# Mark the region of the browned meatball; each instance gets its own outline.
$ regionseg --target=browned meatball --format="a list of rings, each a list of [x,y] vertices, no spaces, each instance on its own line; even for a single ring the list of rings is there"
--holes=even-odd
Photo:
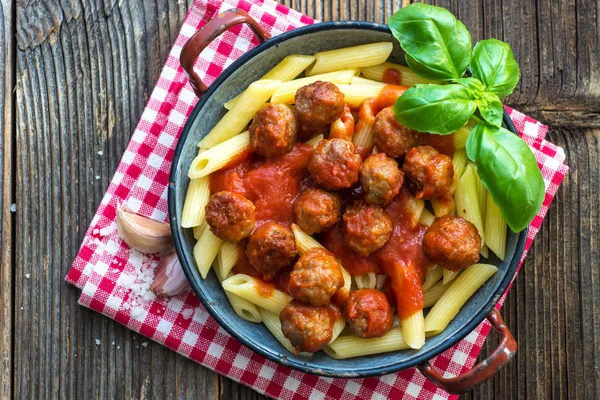
[[[274,157],[282,155],[289,152],[292,148],[297,139],[298,130],[296,118],[294,112],[286,105],[282,104],[270,103],[258,111],[249,128],[250,139],[250,143],[255,152],[265,157]]]
[[[389,214],[379,206],[369,205],[361,201],[355,201],[351,208],[347,208],[343,216],[345,232],[344,237],[344,242],[358,254],[365,257],[384,246],[390,238],[393,228],[393,223]]]
[[[460,217],[443,216],[431,225],[427,230],[423,240],[423,250],[429,259],[434,262],[445,268],[456,272],[478,262],[481,245],[481,238],[476,227],[470,222]]]
[[[386,205],[390,201],[398,194],[404,180],[404,173],[399,169],[396,161],[388,157],[383,153],[378,153],[367,158],[362,165],[360,171],[360,181],[365,194],[364,201],[370,204]]]
[[[327,304],[332,296],[338,289],[344,285],[344,280],[341,273],[341,269],[339,264],[334,256],[326,250],[318,248],[314,248],[302,255],[295,265],[290,275],[290,279],[288,285],[288,291],[293,298],[310,304],[314,306],[319,306]]]
[[[329,140],[322,140],[315,149],[308,165],[308,170],[318,184],[329,190],[338,190],[352,186],[357,181],[362,159],[355,151],[354,145],[350,142],[342,139],[331,139]]]
[[[316,307],[293,299],[280,313],[281,328],[284,336],[289,340],[296,350],[296,352],[308,352],[313,353],[318,351],[330,342],[332,337],[334,320],[333,320],[330,306],[322,306]]]
[[[393,322],[393,314],[385,294],[375,289],[362,289],[352,292],[345,302],[342,307],[342,312],[352,332],[356,336],[366,338],[378,337],[382,336],[391,329]]]
[[[295,97],[295,112],[303,130],[318,130],[327,128],[330,124],[341,116],[344,110],[344,96],[335,84],[328,82],[316,81],[297,90]]]
[[[273,222],[269,222],[256,229],[249,239],[246,249],[246,254],[251,265],[260,273],[266,281],[273,279],[277,272],[289,265],[297,255],[294,235],[290,228],[284,225]]]
[[[441,153],[437,150],[430,146],[419,146],[410,150],[407,154],[402,168],[405,174],[408,189],[414,194],[417,199],[430,200],[447,194],[451,186],[454,175],[452,160],[449,156]]]
[[[377,114],[373,128],[373,134],[374,142],[378,150],[383,152],[392,158],[402,158],[410,149],[418,144],[418,132],[410,129],[404,126],[397,121],[393,111],[393,105],[384,109]]]
[[[240,241],[250,235],[254,229],[255,225],[255,207],[252,202],[241,195],[236,193],[225,191],[221,191],[211,195],[205,208],[206,216],[206,220],[212,232],[218,237],[223,240],[234,242]]]
[[[306,188],[296,200],[293,207],[296,222],[304,232],[310,235],[320,232],[335,225],[340,217],[341,197],[336,193],[331,193],[321,189],[311,188]]]

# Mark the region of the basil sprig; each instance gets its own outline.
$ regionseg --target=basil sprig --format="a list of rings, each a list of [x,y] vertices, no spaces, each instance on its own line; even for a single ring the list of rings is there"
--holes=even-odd
[[[478,165],[478,174],[512,230],[518,233],[527,226],[540,209],[545,193],[543,179],[533,154],[525,142],[502,127],[503,109],[501,99],[511,94],[519,80],[520,70],[509,45],[496,39],[481,40],[472,50],[471,37],[466,27],[448,11],[442,8],[420,3],[415,3],[400,10],[389,19],[388,25],[406,54],[406,62],[414,73],[428,79],[441,81],[441,84],[418,84],[407,90],[395,103],[394,112],[399,122],[414,130],[442,135],[451,134],[463,126],[477,110],[482,119],[472,130],[467,142],[467,156]],[[468,67],[472,76],[465,76]]]

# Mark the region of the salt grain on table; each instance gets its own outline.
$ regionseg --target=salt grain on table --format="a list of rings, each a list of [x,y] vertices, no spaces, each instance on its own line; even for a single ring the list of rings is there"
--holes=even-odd
[[[100,345],[101,342],[100,339],[95,339],[95,341],[96,345]]]
[[[26,273],[25,276],[28,280],[30,278],[30,274],[28,273]]]

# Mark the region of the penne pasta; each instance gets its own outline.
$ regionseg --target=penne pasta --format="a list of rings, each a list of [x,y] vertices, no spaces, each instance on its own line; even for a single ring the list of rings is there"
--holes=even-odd
[[[238,259],[238,248],[237,244],[229,242],[224,241],[221,247],[217,256],[218,263],[219,267],[219,274],[225,277],[229,276]]]
[[[424,291],[424,308],[429,308],[435,305],[435,304],[441,297],[449,287],[448,285],[444,285],[443,282],[438,282],[428,289],[429,290]]]
[[[411,219],[411,227],[414,228],[418,225],[420,220],[421,214],[425,208],[425,204],[424,200],[417,199],[412,196],[411,195],[406,204],[406,208],[410,211]]]
[[[380,87],[382,89],[387,85],[383,82],[379,82],[374,80],[368,79],[358,76],[354,76],[351,80],[350,84],[365,85],[371,85]]]
[[[353,144],[357,147],[361,147],[370,152],[373,148],[374,144],[374,139],[372,134],[375,121],[377,108],[375,104],[375,99],[369,99],[362,103],[359,110],[359,119],[355,127],[355,133],[353,139]]]
[[[479,207],[474,173],[474,169],[471,164],[468,165],[459,181],[454,194],[454,198],[456,202],[457,215],[469,221],[475,225],[484,244],[485,238],[483,227],[482,216]]]
[[[337,313],[339,314],[334,322],[332,332],[332,338],[329,343],[331,343],[337,339],[344,330],[346,326],[346,322],[341,313]]]
[[[315,53],[316,60],[314,64],[306,70],[306,75],[310,76],[338,70],[346,68],[356,68],[373,66],[385,62],[391,53],[393,46],[391,42],[380,42],[320,52]]]
[[[415,349],[420,349],[424,345],[425,341],[425,334],[424,323],[423,310],[419,310],[409,317],[405,319],[401,319],[401,327],[403,336],[406,343],[410,348]]]
[[[384,73],[388,70],[393,70],[399,73],[400,80],[399,84],[410,87],[416,84],[439,83],[438,81],[429,80],[421,77],[411,71],[409,67],[389,62],[384,62],[384,63],[368,67],[361,68],[361,72],[366,78],[377,81],[382,82],[384,81]]]
[[[316,147],[320,141],[324,139],[324,135],[322,134],[318,134],[320,135],[317,135],[305,142],[307,144],[313,147]]]
[[[266,74],[260,80],[278,80],[285,82],[292,80],[298,76],[309,66],[314,62],[315,58],[314,56],[306,55],[291,55],[286,57]],[[236,104],[243,92],[234,98],[223,105],[227,110],[231,110]]]
[[[374,289],[376,286],[376,280],[377,278],[375,273],[373,272],[369,272],[358,276],[354,276],[354,279],[357,289]]]
[[[466,166],[468,161],[467,155],[465,149],[459,149],[454,152],[452,160],[453,167],[454,173],[454,178],[456,182],[461,178]],[[453,181],[454,186],[455,185]]]
[[[261,80],[252,83],[242,94],[232,109],[228,111],[209,133],[199,142],[198,146],[202,148],[207,148],[212,150],[215,146],[241,133],[259,110],[264,106],[266,102],[274,93],[281,83],[279,80]]]
[[[439,265],[435,265],[434,267],[429,269],[426,274],[425,280],[422,285],[423,292],[424,291],[425,291],[431,287],[436,283],[442,279],[444,269],[440,266]]]
[[[258,307],[250,302],[232,293],[225,291],[224,292],[231,306],[239,317],[250,322],[257,323],[262,322],[262,318],[260,313]],[[222,268],[220,259],[217,257],[213,265],[213,269],[218,280],[222,284],[224,277],[228,277],[230,275],[221,275]]]
[[[197,240],[199,239],[202,232],[206,223],[204,220],[203,223],[200,225],[193,227],[193,234],[195,239]]]
[[[340,90],[344,95],[345,102],[354,107],[359,107],[363,101],[370,98],[374,98],[378,97],[382,90],[382,88],[377,86],[371,85],[359,85],[341,84],[337,85]]]
[[[294,234],[297,249],[300,255],[302,255],[312,248],[318,248],[325,249],[322,245],[311,236],[306,233],[296,224],[292,224],[291,228]]]
[[[455,132],[453,134],[453,142],[455,151],[466,148],[466,142],[471,131],[477,123],[477,122],[472,119],[470,119],[465,125]]]
[[[422,225],[430,226],[434,223],[436,218],[427,208],[423,208],[419,221]]]
[[[185,228],[189,228],[201,225],[204,220],[205,212],[205,207],[210,196],[210,188],[208,175],[204,177],[191,180],[187,190],[181,217],[181,226]]]
[[[441,297],[430,311],[425,320],[425,330],[428,336],[436,335],[442,332],[448,325],[472,295],[492,276],[498,271],[497,267],[487,264],[474,264],[463,271]]]
[[[295,103],[295,97],[296,91],[302,87],[313,83],[319,81],[329,82],[337,85],[342,84],[349,84],[353,77],[357,75],[359,71],[356,69],[341,69],[343,70],[297,79],[282,83],[274,93],[271,99],[272,103],[292,104]]]
[[[208,224],[203,224],[203,228],[196,244],[193,249],[193,254],[199,271],[203,279],[205,279],[219,251],[223,241],[214,235],[210,230]]]
[[[296,354],[296,352],[290,341],[285,337],[281,329],[281,325],[279,315],[265,309],[259,308],[262,319],[262,321],[270,332],[282,345],[285,349],[291,353]],[[312,356],[312,353],[302,352],[297,354],[308,357]]]
[[[244,274],[236,274],[223,281],[222,285],[225,290],[241,297],[260,307],[279,315],[282,310],[293,298],[285,293],[276,289],[273,284],[261,280]]]
[[[322,350],[330,357],[336,359],[344,359],[383,353],[401,350],[410,348],[403,337],[401,328],[393,328],[383,336],[378,338],[360,338],[353,336],[341,336],[327,346]]]
[[[382,290],[386,280],[387,280],[387,275],[383,274],[379,274],[377,275],[376,276],[376,289],[381,291]]]
[[[188,175],[192,179],[201,178],[224,167],[238,156],[242,152],[251,150],[249,132],[247,131],[223,142],[199,154],[192,162]]]
[[[455,272],[444,268],[443,271],[443,283],[444,285],[448,285],[458,274],[458,272]]]
[[[484,229],[486,233],[485,241],[490,250],[501,260],[505,260],[506,250],[506,242],[507,224],[500,210],[493,200],[489,192],[486,195],[486,208],[484,224]]]

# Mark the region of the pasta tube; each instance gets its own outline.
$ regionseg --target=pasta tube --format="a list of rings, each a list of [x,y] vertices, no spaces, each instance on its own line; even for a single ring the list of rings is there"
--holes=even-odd
[[[232,109],[228,111],[209,133],[198,143],[198,147],[211,149],[215,146],[241,133],[258,111],[264,106],[266,102],[274,93],[281,83],[279,80],[259,80],[251,84],[242,94]]]
[[[312,248],[318,248],[325,249],[322,245],[311,236],[306,233],[296,224],[292,224],[291,228],[294,234],[297,249],[300,255],[302,255]]]
[[[357,276],[354,277],[355,284],[358,289],[374,289],[376,286],[376,274],[373,272],[369,272],[364,274]]]
[[[199,154],[192,162],[188,175],[192,179],[201,178],[209,174],[222,168],[238,156],[241,152],[251,149],[250,143],[249,132],[246,131],[215,146]]]
[[[219,251],[223,241],[214,235],[210,230],[208,224],[203,224],[203,228],[196,244],[193,249],[193,254],[199,271],[203,279],[206,279],[208,273]]]
[[[425,291],[431,287],[441,279],[442,279],[443,273],[443,269],[441,266],[437,265],[432,268],[429,269],[426,274],[425,280],[422,285],[423,292],[424,291]]]
[[[334,71],[346,68],[356,68],[373,66],[385,62],[391,53],[393,46],[391,42],[380,42],[320,52],[315,53],[316,60],[315,64],[307,69],[306,74],[308,76]]]
[[[443,269],[443,285],[448,285],[458,274],[458,272],[455,272],[447,269]]]
[[[238,257],[238,251],[237,244],[229,242],[224,241],[221,247],[217,256],[218,263],[219,269],[219,274],[224,277],[228,276],[235,265],[237,261]]]
[[[261,280],[244,274],[236,274],[227,279],[222,283],[224,290],[237,295],[260,307],[278,315],[282,310],[293,298],[285,293],[276,289],[273,284]]]
[[[365,100],[369,98],[374,98],[378,97],[382,90],[382,88],[377,86],[371,85],[361,85],[339,84],[338,87],[340,91],[344,94],[345,102],[354,107],[358,107]]]
[[[320,141],[324,139],[324,135],[322,134],[321,134],[314,136],[314,137],[307,141],[305,143],[312,146],[312,147],[316,147]]]
[[[484,225],[484,229],[486,233],[486,243],[489,248],[499,259],[504,260],[506,255],[506,240],[507,224],[500,210],[493,200],[489,192],[486,195],[486,208]]]
[[[469,221],[475,225],[484,244],[485,238],[481,213],[479,207],[474,172],[474,168],[468,166],[459,181],[455,191],[454,197],[456,204],[457,215]]]
[[[474,293],[492,276],[498,271],[497,267],[487,264],[474,264],[463,271],[441,297],[430,311],[425,320],[425,330],[428,336],[436,335],[442,332],[454,318],[463,306]]]
[[[430,226],[434,223],[436,218],[430,211],[425,208],[424,208],[421,214],[419,221],[422,225]]]
[[[304,55],[291,55],[286,57],[266,74],[260,80],[278,80],[285,82],[294,79],[299,75],[309,66],[314,62],[315,58],[314,56]],[[242,94],[241,92],[238,96],[223,105],[227,110],[231,110],[237,102]]]
[[[351,84],[364,85],[371,85],[381,87],[381,89],[387,85],[383,82],[379,82],[374,80],[364,78],[362,77],[356,76],[354,77],[353,77],[350,83]]]
[[[401,327],[403,336],[406,343],[410,348],[416,349],[420,349],[424,345],[425,341],[425,334],[424,323],[423,310],[419,310],[409,317],[401,320]]]
[[[230,303],[233,309],[239,317],[250,322],[257,323],[262,322],[262,317],[257,306],[250,302],[230,292],[224,291],[224,292]],[[221,265],[221,261],[218,256],[213,265],[213,269],[218,280],[222,284],[224,277],[228,277],[228,275],[220,275],[223,269]]]
[[[464,126],[460,128],[455,132],[453,134],[453,142],[455,150],[465,149],[467,139],[471,131],[474,127],[476,125],[476,121],[470,119]]]
[[[443,282],[438,282],[428,289],[429,290],[424,291],[424,308],[428,308],[434,306],[441,297],[449,287],[448,285],[444,285]]]
[[[393,328],[383,336],[378,338],[360,338],[353,336],[341,336],[328,345],[324,347],[323,351],[330,357],[336,359],[344,359],[383,353],[401,350],[410,348],[403,337],[401,328]]]
[[[185,228],[189,228],[201,225],[204,220],[205,212],[205,207],[208,202],[210,194],[209,180],[208,175],[204,177],[191,180],[187,190],[181,217],[181,226]]]
[[[421,77],[414,73],[409,67],[389,62],[384,62],[384,63],[368,67],[361,68],[361,72],[366,78],[377,81],[382,82],[384,81],[384,75],[385,71],[391,69],[397,71],[400,77],[400,84],[406,86],[412,86],[416,84],[433,83],[440,83],[437,81],[429,80]]]

